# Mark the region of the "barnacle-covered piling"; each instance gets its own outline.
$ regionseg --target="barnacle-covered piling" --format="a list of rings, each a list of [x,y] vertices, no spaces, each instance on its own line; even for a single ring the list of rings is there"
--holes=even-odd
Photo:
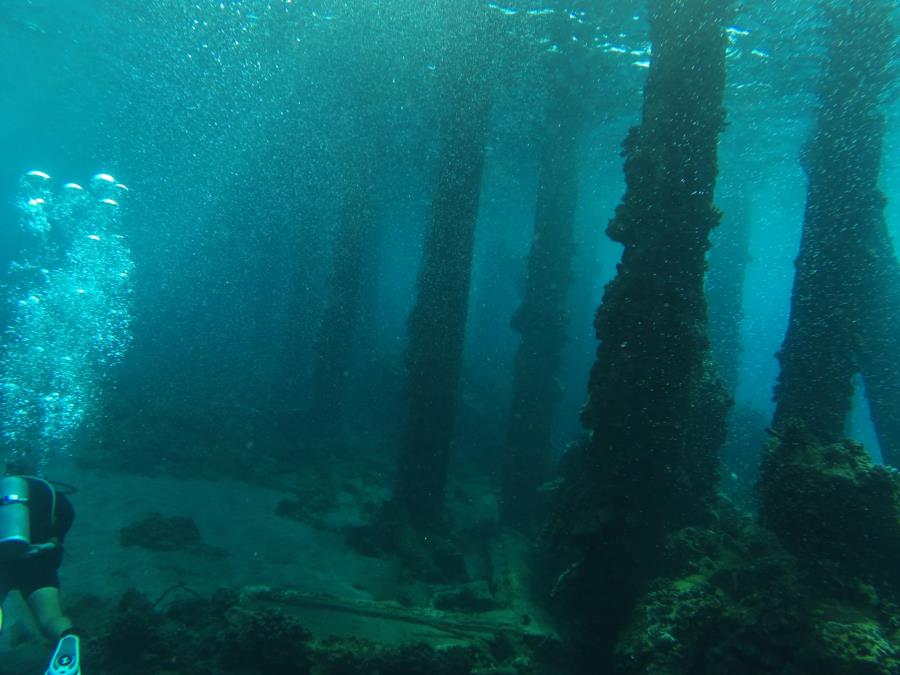
[[[394,496],[405,508],[414,526],[428,527],[437,523],[442,513],[450,449],[457,412],[475,233],[484,163],[484,150],[490,110],[489,99],[481,86],[461,76],[445,80],[445,110],[442,121],[443,149],[419,273],[416,302],[408,321],[408,341],[406,357],[409,410],[398,461]]]
[[[574,232],[578,184],[577,142],[583,118],[573,91],[557,80],[548,112],[540,169],[532,242],[528,260],[525,295],[511,322],[513,328],[522,337],[515,357],[512,404],[503,479],[501,514],[507,523],[524,525],[534,521],[536,514],[536,495],[539,484],[549,476],[554,411],[561,394],[557,377],[566,340],[568,290],[572,280],[572,260],[575,251]]]
[[[788,331],[779,355],[781,371],[775,393],[777,407],[773,425],[780,430],[795,422],[802,425],[811,439],[830,444],[842,440],[851,405],[853,374],[862,372],[874,422],[886,461],[900,464],[900,357],[895,344],[900,331],[900,272],[883,213],[886,200],[878,185],[886,124],[881,106],[892,81],[891,57],[898,30],[892,18],[893,2],[852,2],[826,5],[830,21],[827,64],[821,83],[817,122],[802,159],[809,179],[800,252],[798,256]]]
[[[589,382],[589,400],[582,414],[583,424],[593,432],[591,442],[571,458],[548,537],[573,543],[581,559],[557,584],[558,597],[568,596],[577,607],[576,634],[592,645],[595,658],[605,659],[640,594],[660,566],[660,545],[667,532],[706,521],[716,482],[718,449],[723,440],[729,400],[712,364],[708,339],[704,278],[709,236],[721,216],[712,203],[717,174],[717,141],[724,124],[726,23],[732,12],[732,0],[656,0],[648,3],[653,56],[645,88],[642,123],[630,130],[624,144],[626,192],[606,233],[625,247],[616,278],[607,286],[595,323],[600,344]]]

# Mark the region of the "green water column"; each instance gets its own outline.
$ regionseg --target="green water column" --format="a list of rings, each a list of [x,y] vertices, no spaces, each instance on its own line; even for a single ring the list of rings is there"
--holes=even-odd
[[[878,186],[886,125],[881,106],[891,81],[890,61],[897,30],[891,19],[894,3],[881,0],[826,4],[830,27],[827,62],[821,85],[817,123],[802,160],[808,177],[807,202],[792,298],[790,322],[779,357],[781,370],[775,392],[777,406],[774,419],[776,430],[798,422],[815,441],[830,443],[843,438],[851,406],[853,373],[863,373],[870,405],[887,462],[900,463],[900,353],[896,347],[900,329],[900,274],[884,217],[885,198]]]
[[[468,307],[475,229],[479,205],[490,104],[483,85],[471,78],[455,74],[445,79],[441,130],[443,148],[418,278],[416,302],[408,320],[408,340],[406,356],[409,410],[399,455],[395,485],[395,499],[404,507],[414,526],[427,528],[439,522],[442,513],[450,450],[457,413],[464,338]]]
[[[742,194],[735,194],[722,205],[725,212],[724,222],[713,238],[713,246],[708,259],[709,269],[706,280],[706,285],[709,309],[709,330],[711,346],[722,380],[729,395],[735,396],[739,382],[739,371],[742,353],[741,336],[741,325],[743,318],[743,296],[747,265],[750,261],[749,248],[751,216],[750,201]]]
[[[345,427],[344,402],[349,389],[355,385],[350,380],[352,369],[351,365],[353,351],[358,349],[357,340],[360,317],[364,313],[365,287],[374,274],[373,265],[379,237],[373,206],[372,184],[374,164],[374,154],[371,148],[360,148],[349,161],[345,174],[343,204],[334,247],[333,268],[326,308],[316,341],[311,418],[317,432],[325,437],[332,437]]]
[[[733,181],[734,188],[727,193],[720,185],[718,202],[724,212],[723,221],[712,237],[712,247],[708,257],[709,270],[706,279],[706,289],[709,312],[709,333],[711,349],[726,392],[734,399],[740,382],[739,374],[743,351],[741,329],[743,314],[743,296],[747,266],[750,261],[749,249],[751,221],[751,204],[743,188],[744,181],[753,179],[755,175],[745,168]],[[751,508],[755,498],[753,488],[758,479],[759,449],[765,441],[765,429],[770,422],[767,414],[743,402],[731,410],[727,419],[727,438],[720,452],[721,466],[723,477],[722,488],[732,500]],[[741,142],[732,136],[727,142]]]

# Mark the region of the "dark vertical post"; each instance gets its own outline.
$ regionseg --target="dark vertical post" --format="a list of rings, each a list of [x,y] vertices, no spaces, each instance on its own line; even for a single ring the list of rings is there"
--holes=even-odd
[[[551,442],[555,407],[561,395],[557,379],[566,337],[568,293],[572,278],[571,264],[575,249],[574,232],[578,185],[577,140],[581,126],[579,107],[570,90],[556,81],[545,127],[532,241],[528,260],[525,295],[512,320],[512,328],[522,336],[514,361],[513,396],[502,487],[501,516],[507,524],[526,525],[533,521],[536,511],[537,488],[549,473]]]
[[[872,264],[879,266],[883,276],[872,280],[872,290],[866,303],[865,314],[860,322],[866,327],[860,342],[859,361],[873,424],[880,446],[884,463],[900,469],[900,351],[897,346],[900,339],[900,271],[891,243],[887,241],[879,247],[881,252],[891,254]]]
[[[864,287],[857,304],[860,314],[856,324],[859,334],[858,364],[863,377],[872,418],[885,462],[900,468],[900,272],[900,268],[884,214],[886,199],[879,187],[886,123],[882,105],[888,91],[895,83],[897,73],[895,56],[899,30],[895,17],[896,3],[884,0],[856,2],[835,16],[835,34],[831,50],[833,63],[829,71],[830,84],[826,88],[831,100],[822,103],[843,121],[835,120],[829,133],[842,134],[829,151],[837,153],[833,160],[845,187],[853,212],[852,230],[858,229],[860,258],[857,262]]]
[[[896,286],[900,277],[883,214],[885,199],[878,187],[886,121],[880,107],[891,80],[889,66],[896,30],[891,17],[892,3],[877,0],[826,7],[831,19],[828,59],[821,87],[818,120],[803,157],[808,179],[808,190],[800,252],[797,260],[789,327],[779,356],[781,370],[775,392],[777,406],[773,424],[777,430],[798,422],[813,440],[827,444],[842,439],[851,405],[852,375],[859,370],[865,379],[876,426],[890,461],[896,461],[900,440],[900,360],[896,348],[900,295]]]
[[[653,0],[648,2],[653,57],[645,86],[642,122],[630,131],[624,143],[626,192],[606,233],[625,248],[615,277],[607,286],[594,323],[600,343],[589,381],[589,400],[582,413],[582,423],[593,432],[589,445],[568,459],[548,542],[562,537],[579,550],[583,560],[565,571],[556,585],[570,577],[568,617],[577,617],[577,631],[593,660],[609,664],[616,639],[640,595],[658,571],[664,536],[684,527],[707,522],[716,487],[718,450],[725,436],[725,419],[730,401],[713,367],[709,345],[704,280],[710,233],[721,218],[712,201],[717,177],[717,142],[726,118],[723,106],[726,70],[726,23],[732,14],[732,0]]]
[[[442,512],[450,449],[457,412],[457,400],[468,306],[474,239],[484,161],[484,149],[490,109],[483,87],[476,85],[474,79],[460,76],[445,82],[444,113],[441,129],[443,145],[441,165],[433,199],[417,286],[417,299],[408,321],[409,340],[406,355],[409,410],[397,466],[395,497],[406,510],[414,526],[429,527],[438,523]]]
[[[583,413],[583,423],[595,432],[592,450],[610,478],[609,495],[624,527],[625,546],[645,561],[664,532],[701,518],[714,489],[717,470],[716,451],[723,437],[727,398],[711,367],[704,290],[705,256],[711,231],[721,218],[712,201],[717,172],[717,141],[724,124],[725,44],[724,22],[730,14],[731,0],[700,0],[689,4],[674,0],[649,2],[653,59],[645,88],[642,124],[632,129],[625,142],[626,194],[606,232],[625,247],[616,278],[607,286],[595,323],[600,345],[589,383],[589,401]]]

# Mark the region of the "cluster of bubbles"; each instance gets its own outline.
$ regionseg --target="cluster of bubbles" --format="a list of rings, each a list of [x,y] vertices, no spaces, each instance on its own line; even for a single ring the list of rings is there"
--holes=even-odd
[[[86,188],[70,182],[55,190],[49,175],[33,170],[21,178],[19,199],[20,223],[30,238],[21,258],[10,267],[10,319],[0,353],[0,426],[7,455],[40,468],[52,455],[69,452],[81,428],[95,417],[107,375],[112,367],[121,361],[130,343],[132,258],[120,230],[120,203],[129,189],[106,173],[95,174]]]

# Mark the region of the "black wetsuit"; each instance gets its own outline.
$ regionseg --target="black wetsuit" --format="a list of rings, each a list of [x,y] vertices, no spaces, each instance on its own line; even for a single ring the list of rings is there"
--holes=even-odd
[[[62,543],[74,520],[74,510],[71,503],[65,495],[55,492],[49,484],[39,479],[25,477],[29,487],[28,504],[30,523],[30,538],[32,545],[43,544],[54,541],[57,545],[50,549],[41,551],[24,559],[0,562],[0,592],[7,590],[19,590],[26,599],[35,590],[46,587],[59,587],[58,569],[61,563],[63,552]],[[51,517],[55,494],[55,511]]]

